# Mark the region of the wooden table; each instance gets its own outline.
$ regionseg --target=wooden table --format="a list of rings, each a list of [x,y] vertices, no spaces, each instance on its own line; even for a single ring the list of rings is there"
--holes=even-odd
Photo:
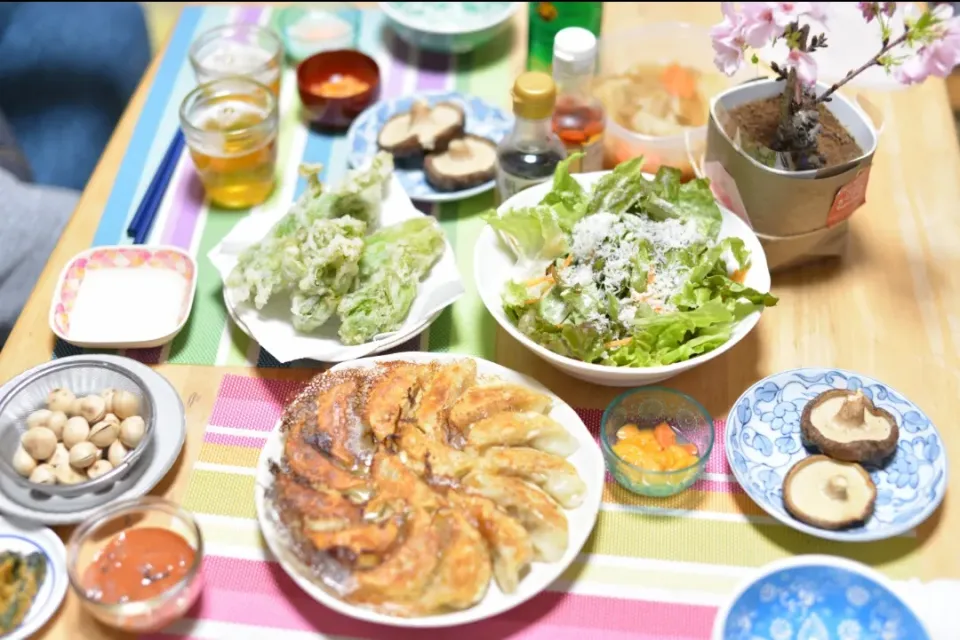
[[[867,204],[853,217],[850,250],[845,260],[801,268],[773,278],[773,291],[781,298],[778,306],[765,314],[757,329],[729,353],[670,381],[669,385],[697,396],[714,415],[725,415],[740,393],[757,379],[774,372],[806,365],[835,366],[859,371],[887,382],[921,405],[941,431],[950,459],[960,461],[960,431],[953,424],[960,410],[960,217],[956,214],[960,196],[960,155],[944,81],[933,80],[907,91],[870,97],[885,112],[886,122],[872,171]],[[0,357],[0,382],[49,359],[55,342],[48,328],[47,315],[55,281],[66,260],[89,246],[159,62],[155,60],[134,96]],[[311,371],[162,365],[157,368],[179,390],[187,409],[188,437],[179,461],[153,493],[180,500],[223,374],[229,373],[299,379],[310,377]],[[919,535],[926,539],[922,552],[923,579],[960,576],[960,474],[953,473],[944,506],[920,528]],[[503,365],[536,377],[572,405],[603,407],[618,391],[575,381],[535,358],[503,332],[498,334],[497,359]],[[720,15],[715,3],[682,4],[619,3],[606,6],[605,33],[660,20],[678,18],[711,25]],[[70,592],[58,616],[41,633],[40,638],[118,638],[124,636],[103,627],[81,611],[77,599]],[[518,71],[525,51],[525,16],[518,16]]]

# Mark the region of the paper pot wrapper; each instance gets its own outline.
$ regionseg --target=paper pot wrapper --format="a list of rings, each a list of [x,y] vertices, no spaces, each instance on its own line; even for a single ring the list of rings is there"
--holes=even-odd
[[[872,159],[876,147],[880,123],[866,111],[867,102],[856,103],[837,93],[827,107],[850,133],[863,151],[860,156],[843,164],[820,170],[792,171],[782,168],[789,160],[745,137],[733,124],[729,111],[741,105],[781,94],[781,81],[762,80],[735,87],[719,95],[712,104],[707,133],[707,143],[702,172],[709,179],[715,195],[723,204],[749,222],[763,244],[771,270],[796,265],[807,260],[842,254],[848,229],[846,221],[858,207],[864,203]],[[818,94],[828,90],[826,85],[818,85]],[[757,157],[775,165],[762,164]]]
[[[246,333],[282,363],[305,359],[327,362],[342,362],[381,352],[398,345],[422,332],[441,311],[459,298],[464,290],[451,245],[446,241],[444,253],[419,286],[417,296],[404,323],[398,330],[372,342],[353,346],[343,345],[338,336],[339,322],[335,316],[314,332],[307,334],[294,330],[290,313],[290,297],[284,294],[274,295],[263,309],[258,310],[249,302],[234,301],[225,287],[224,300],[232,320]],[[276,211],[250,215],[239,222],[233,229],[208,255],[224,282],[235,265],[240,253],[249,246],[263,238],[286,211]],[[415,208],[394,175],[382,206],[381,227],[425,215]]]

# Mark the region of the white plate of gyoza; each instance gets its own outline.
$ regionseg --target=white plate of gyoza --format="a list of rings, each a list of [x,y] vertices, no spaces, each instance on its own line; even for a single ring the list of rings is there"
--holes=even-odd
[[[288,407],[265,446],[257,465],[256,508],[265,540],[287,574],[314,599],[342,614],[372,622],[407,627],[444,627],[477,621],[509,610],[541,592],[569,566],[589,536],[599,511],[605,471],[601,452],[577,412],[536,381],[486,360],[446,354],[404,353],[341,364],[315,378]]]

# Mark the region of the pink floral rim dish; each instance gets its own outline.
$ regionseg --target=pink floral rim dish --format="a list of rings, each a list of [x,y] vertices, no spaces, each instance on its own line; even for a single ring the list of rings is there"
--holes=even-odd
[[[196,262],[189,254],[175,247],[112,246],[89,249],[73,257],[63,269],[54,293],[49,319],[51,330],[62,340],[81,347],[106,348],[143,348],[160,346],[172,340],[184,326],[191,311],[197,282]]]

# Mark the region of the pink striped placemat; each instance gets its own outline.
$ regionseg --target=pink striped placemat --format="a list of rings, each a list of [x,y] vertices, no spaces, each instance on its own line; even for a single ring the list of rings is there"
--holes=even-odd
[[[491,620],[449,630],[430,630],[430,637],[467,639],[578,639],[665,638],[679,640],[708,637],[716,610],[756,568],[780,558],[802,553],[832,553],[880,566],[895,578],[916,574],[916,538],[904,537],[884,541],[883,545],[833,543],[801,534],[768,517],[743,492],[733,478],[724,453],[724,420],[716,420],[717,438],[704,475],[690,490],[668,499],[643,498],[622,490],[608,475],[596,528],[578,558],[556,583],[534,599]],[[206,587],[201,601],[186,617],[163,634],[195,638],[304,638],[313,637],[399,639],[422,637],[424,632],[407,631],[359,622],[336,613],[310,599],[286,575],[265,549],[257,524],[253,497],[255,467],[265,438],[274,427],[286,402],[302,387],[302,383],[226,375],[223,380],[184,499],[184,507],[195,514],[204,531]],[[597,437],[602,410],[577,407],[578,414]]]

